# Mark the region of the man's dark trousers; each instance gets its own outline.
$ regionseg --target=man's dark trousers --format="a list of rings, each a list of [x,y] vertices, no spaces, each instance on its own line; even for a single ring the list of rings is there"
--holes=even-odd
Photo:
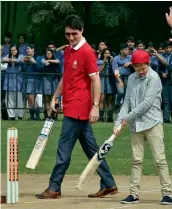
[[[71,157],[72,151],[77,140],[78,138],[79,140],[81,145],[88,159],[91,159],[99,148],[95,140],[90,123],[88,120],[79,120],[72,118],[68,117],[64,117],[61,134],[59,139],[55,166],[51,175],[49,183],[49,189],[57,192],[61,191],[61,184],[63,180],[65,174],[70,164]],[[101,177],[100,184],[101,189],[105,188],[109,188],[116,185],[108,166],[105,160],[104,159],[97,170],[100,177]],[[76,165],[77,167],[77,162]]]

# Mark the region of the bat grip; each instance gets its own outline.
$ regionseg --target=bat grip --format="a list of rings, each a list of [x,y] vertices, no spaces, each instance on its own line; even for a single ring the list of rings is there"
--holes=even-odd
[[[115,133],[114,135],[113,133],[110,138],[108,140],[109,142],[113,142],[113,141],[116,137]],[[120,124],[117,129],[117,130],[121,130],[122,126],[121,124]]]
[[[57,113],[58,112],[52,111],[51,116],[49,117],[53,118]],[[56,103],[54,108],[56,109],[59,108],[59,104],[57,103]]]

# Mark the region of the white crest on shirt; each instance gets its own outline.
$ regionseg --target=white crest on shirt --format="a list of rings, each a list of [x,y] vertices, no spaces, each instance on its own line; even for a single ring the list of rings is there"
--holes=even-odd
[[[72,68],[76,69],[78,64],[79,63],[75,60],[73,63]]]

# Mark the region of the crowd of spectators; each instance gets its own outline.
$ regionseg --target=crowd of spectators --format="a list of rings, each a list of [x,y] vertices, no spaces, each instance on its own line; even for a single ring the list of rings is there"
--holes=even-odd
[[[40,105],[36,102],[36,98],[38,95],[42,95],[44,112],[44,119],[50,116],[50,104],[52,97],[63,74],[64,52],[67,45],[57,48],[56,43],[52,41],[48,43],[44,54],[40,55],[35,45],[27,43],[27,38],[25,34],[18,34],[18,44],[12,44],[12,34],[8,32],[4,34],[4,45],[1,45],[1,89],[2,119],[16,120],[17,119],[23,119],[26,108],[29,108],[30,120],[40,120],[40,109],[41,111]],[[128,77],[134,71],[131,60],[133,52],[137,50],[145,50],[149,52],[150,56],[150,67],[157,72],[161,79],[163,87],[162,96],[162,108],[164,119],[164,123],[170,123],[172,115],[172,42],[168,40],[155,46],[153,42],[145,44],[143,40],[136,40],[131,36],[126,38],[123,42],[119,44],[120,52],[114,52],[105,40],[99,41],[98,45],[91,44],[97,58],[97,64],[99,69],[101,80],[100,116],[99,121],[113,122],[114,113],[119,111],[125,95]]]

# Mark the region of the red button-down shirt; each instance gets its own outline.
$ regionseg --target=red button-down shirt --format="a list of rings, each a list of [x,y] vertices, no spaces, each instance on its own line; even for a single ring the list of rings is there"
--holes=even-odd
[[[66,49],[64,55],[64,64],[63,87],[63,93],[62,91],[63,99],[63,106],[64,116],[66,116],[82,120],[88,120],[90,111],[91,111],[92,105],[91,81],[90,76],[94,74],[98,73],[98,70],[96,58],[94,53],[90,45],[86,42],[84,38],[80,41],[76,47],[72,48],[69,45]]]

